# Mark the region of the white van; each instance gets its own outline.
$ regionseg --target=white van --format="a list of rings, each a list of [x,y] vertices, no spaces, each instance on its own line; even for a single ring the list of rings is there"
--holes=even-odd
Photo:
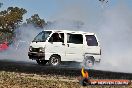
[[[54,66],[58,66],[62,61],[66,61],[85,62],[85,65],[92,66],[94,65],[94,62],[100,62],[101,50],[99,42],[95,34],[93,33],[78,31],[59,30],[46,30],[41,32],[40,32],[34,39],[31,43],[29,48],[29,52],[28,53],[29,59],[36,60],[38,64],[46,64],[47,62],[51,65]]]

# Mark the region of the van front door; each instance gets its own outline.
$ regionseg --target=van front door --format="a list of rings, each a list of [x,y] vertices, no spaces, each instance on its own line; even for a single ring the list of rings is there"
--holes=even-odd
[[[65,56],[65,51],[64,38],[64,33],[53,33],[51,37],[50,37],[48,42],[46,44],[46,50],[45,48],[46,52],[45,50],[47,56],[49,57],[54,54],[60,55],[62,60]],[[49,58],[48,57],[48,59],[49,59]]]
[[[69,34],[68,32],[67,37],[67,43],[66,52],[66,56],[67,60],[72,61],[82,61],[83,55],[83,35],[79,34]]]

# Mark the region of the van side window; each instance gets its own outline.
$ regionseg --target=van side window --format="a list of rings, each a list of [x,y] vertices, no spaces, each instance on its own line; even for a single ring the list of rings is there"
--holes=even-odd
[[[64,42],[64,33],[53,33],[48,42]]]
[[[98,43],[95,36],[93,35],[86,35],[86,39],[88,47],[89,46],[98,46]]]
[[[83,44],[83,36],[80,34],[67,34],[67,43],[72,43],[79,44]]]

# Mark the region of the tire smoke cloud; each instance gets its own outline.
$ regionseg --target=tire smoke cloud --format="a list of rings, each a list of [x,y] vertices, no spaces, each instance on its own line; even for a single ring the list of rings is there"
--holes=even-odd
[[[57,21],[59,18],[58,24],[56,22],[56,26],[57,25],[64,23],[63,27],[65,28],[71,24],[71,21],[75,23],[75,24],[72,25],[74,31],[75,30],[79,30],[96,33],[99,38],[101,44],[102,52],[101,64],[95,65],[93,69],[102,70],[114,71],[121,72],[132,72],[131,68],[132,56],[131,57],[132,50],[132,46],[131,48],[132,42],[132,35],[131,37],[132,31],[132,15],[131,8],[125,3],[126,2],[121,0],[117,2],[117,4],[111,7],[110,6],[99,9],[101,7],[99,6],[96,8],[92,6],[94,6],[92,2],[88,1],[87,2],[87,6],[88,4],[89,8],[86,8],[86,1],[84,0],[78,0],[71,3],[70,2],[70,6],[64,8],[64,10],[62,7],[62,14],[60,10],[60,12],[56,18]],[[80,25],[79,28],[76,26],[75,25],[77,20],[83,23],[83,25]],[[61,4],[65,3],[62,0]],[[69,24],[65,24],[66,23],[70,23]]]
[[[32,25],[28,24],[30,25],[23,25],[17,29],[16,29],[15,33],[16,37],[13,44],[10,45],[8,50],[1,52],[0,53],[0,59],[5,60],[21,61],[32,61],[28,59],[28,54],[29,46],[34,37],[41,31],[43,30],[41,29],[37,29]]]

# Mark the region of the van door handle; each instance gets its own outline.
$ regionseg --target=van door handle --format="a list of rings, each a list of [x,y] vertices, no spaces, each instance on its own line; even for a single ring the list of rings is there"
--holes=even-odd
[[[69,47],[69,44],[66,45]]]

